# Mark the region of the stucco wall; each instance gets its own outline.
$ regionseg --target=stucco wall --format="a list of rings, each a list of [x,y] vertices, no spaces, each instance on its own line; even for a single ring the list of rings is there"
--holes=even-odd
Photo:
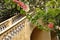
[[[26,19],[25,24],[25,26],[20,33],[17,33],[19,34],[15,36],[12,40],[51,40],[51,37],[49,32],[45,31],[38,30],[35,26],[31,25],[29,21]]]

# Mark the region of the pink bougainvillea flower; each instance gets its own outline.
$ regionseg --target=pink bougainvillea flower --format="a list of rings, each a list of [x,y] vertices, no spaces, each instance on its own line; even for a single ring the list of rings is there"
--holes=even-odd
[[[23,7],[23,11],[24,9],[27,13],[29,10],[29,6],[24,4],[23,2],[19,1],[18,4],[22,9]]]
[[[27,8],[27,6],[22,2],[17,3],[21,6],[21,9],[22,7],[25,11]]]
[[[49,28],[53,28],[54,26],[54,24],[53,23],[49,23],[48,26]]]
[[[17,0],[13,0],[13,2],[17,3],[21,8],[27,12],[28,10],[29,12],[29,7],[22,2]]]

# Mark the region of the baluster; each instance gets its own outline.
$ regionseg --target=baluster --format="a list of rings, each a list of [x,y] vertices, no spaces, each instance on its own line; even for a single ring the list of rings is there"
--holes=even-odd
[[[24,26],[24,24],[21,24],[21,28],[25,27]]]
[[[4,28],[6,28],[6,25],[4,25]]]
[[[13,36],[14,36],[14,32],[13,34],[12,30],[10,34]]]
[[[19,25],[18,29],[21,31],[21,26]]]
[[[1,26],[1,32],[3,30]]]
[[[0,26],[0,31],[2,31],[2,28]]]
[[[22,25],[20,26],[21,28],[22,30]]]
[[[16,30],[13,29],[12,33],[13,31],[13,35],[16,35]]]
[[[12,31],[10,31],[8,35],[9,36],[11,36],[11,39],[14,35],[13,36]]]
[[[7,38],[6,36],[5,40],[9,40],[8,36]]]
[[[14,34],[18,33],[15,31],[17,30],[12,31],[14,32]]]
[[[17,28],[16,30],[18,34],[19,30],[19,29]]]
[[[3,25],[2,29],[4,30],[5,28]]]
[[[11,39],[13,37],[10,32],[8,35],[8,37]]]
[[[2,31],[2,24],[0,27],[0,31]]]
[[[19,30],[17,26],[16,29],[15,29],[18,34]]]
[[[0,30],[1,31],[2,31],[7,27],[5,25],[1,25]]]
[[[3,31],[6,27],[4,24],[2,27],[2,29]]]

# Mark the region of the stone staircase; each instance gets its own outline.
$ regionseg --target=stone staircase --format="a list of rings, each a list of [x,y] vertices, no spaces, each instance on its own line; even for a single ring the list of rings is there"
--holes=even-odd
[[[0,24],[0,40],[11,40],[11,38],[12,38],[20,32],[24,27],[24,22],[26,21],[22,20],[26,17],[23,18],[23,16],[19,17],[21,15],[17,15],[15,16],[14,16],[11,18],[1,23]],[[21,20],[20,21],[20,19],[21,19]]]
[[[57,40],[55,36],[52,38],[51,39],[51,35],[50,32],[43,31],[39,30],[36,32],[34,31],[36,27],[37,26],[35,26],[28,21],[28,19],[26,19],[26,16],[21,16],[20,18],[20,15],[15,15],[17,16],[12,16],[14,17],[10,18],[7,20],[1,23],[0,24],[0,40],[51,40]],[[32,37],[32,39],[31,39],[31,35]],[[33,37],[32,34],[34,35]],[[35,36],[36,34],[37,36]],[[39,35],[37,35],[37,34],[38,34]],[[36,37],[36,38],[35,39],[35,37]]]

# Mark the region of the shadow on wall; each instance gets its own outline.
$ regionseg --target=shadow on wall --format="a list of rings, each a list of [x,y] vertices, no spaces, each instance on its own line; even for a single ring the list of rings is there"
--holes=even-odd
[[[40,30],[37,28],[35,28],[32,33],[31,36],[31,40],[39,40],[40,36],[39,38]]]
[[[30,39],[31,40],[51,40],[50,32],[44,31],[42,31],[37,28],[35,28],[32,33]]]

